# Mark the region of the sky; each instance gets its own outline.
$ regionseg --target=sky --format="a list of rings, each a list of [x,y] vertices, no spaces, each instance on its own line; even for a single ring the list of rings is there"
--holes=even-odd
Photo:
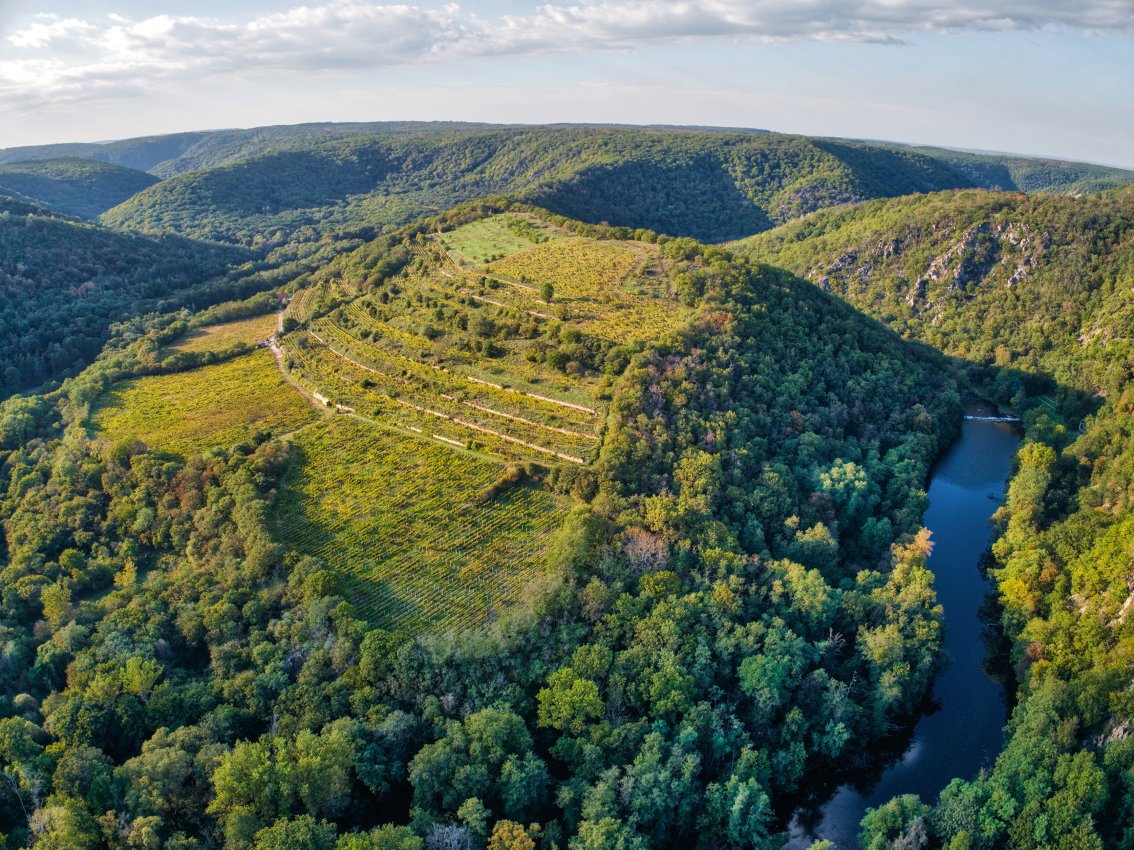
[[[0,147],[70,141],[96,141],[187,130],[322,121],[457,120],[515,123],[581,122],[713,125],[1043,155],[1134,168],[1134,0],[551,0],[485,0],[457,3],[296,0],[0,0]]]

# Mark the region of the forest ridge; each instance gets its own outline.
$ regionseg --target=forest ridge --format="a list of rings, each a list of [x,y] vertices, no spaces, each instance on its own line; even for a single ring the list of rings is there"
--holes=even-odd
[[[935,802],[902,796],[867,814],[861,844],[873,848],[1130,848],[1134,815],[1131,500],[1134,174],[1096,166],[764,133],[607,127],[383,124],[273,127],[0,152],[0,336],[0,546],[3,712],[0,721],[0,830],[8,847],[270,850],[619,850],[780,847],[791,808],[822,777],[851,775],[873,745],[916,718],[945,659],[923,519],[928,471],[956,436],[965,401],[979,399],[1021,416],[1025,431],[989,563],[1018,690],[1001,755],[981,776],[957,778]]]

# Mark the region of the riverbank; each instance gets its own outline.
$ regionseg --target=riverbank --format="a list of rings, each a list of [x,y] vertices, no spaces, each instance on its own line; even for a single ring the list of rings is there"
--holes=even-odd
[[[933,533],[934,549],[927,566],[934,571],[936,592],[944,611],[946,628],[945,649],[952,661],[936,681],[929,709],[905,741],[895,760],[880,752],[879,765],[837,789],[824,804],[797,810],[791,824],[787,850],[805,850],[813,840],[828,839],[842,850],[856,848],[859,823],[865,811],[901,794],[916,794],[929,803],[955,777],[971,778],[997,755],[1003,742],[1002,728],[1007,716],[1006,690],[985,671],[987,628],[980,611],[993,587],[978,566],[992,539],[991,515],[1004,491],[1019,438],[1012,420],[974,411],[965,417],[959,438],[933,470],[928,493],[929,504],[924,523]]]

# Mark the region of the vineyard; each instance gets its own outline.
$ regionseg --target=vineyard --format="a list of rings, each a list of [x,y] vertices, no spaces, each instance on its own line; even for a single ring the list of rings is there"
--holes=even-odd
[[[191,331],[171,346],[173,351],[194,352],[210,351],[215,352],[223,352],[234,347],[254,345],[265,340],[276,331],[277,318],[275,313],[243,320],[208,326]]]
[[[545,547],[565,515],[567,504],[541,488],[518,485],[484,500],[481,493],[499,478],[504,467],[411,435],[404,435],[341,415],[304,430],[292,440],[293,462],[274,512],[281,538],[291,549],[320,558],[345,579],[346,593],[362,615],[385,628],[406,631],[447,631],[486,622],[522,598],[524,589],[541,564]]]
[[[508,464],[584,465],[596,457],[613,385],[640,341],[663,335],[690,320],[693,311],[675,300],[656,245],[566,236],[532,216],[509,213],[469,223],[447,233],[403,243],[411,255],[400,271],[346,291],[335,276],[296,293],[285,313],[296,324],[279,336],[277,352],[290,379],[335,415],[291,438],[293,460],[275,512],[281,540],[299,551],[319,557],[345,580],[345,592],[367,618],[388,628],[447,630],[477,625],[520,598],[551,532],[559,526],[568,504],[532,483],[495,492]],[[361,263],[349,277],[364,282],[371,276]]]
[[[302,397],[290,389],[280,375],[269,352],[259,350],[234,359],[184,372],[139,378],[124,383],[103,395],[92,415],[92,422],[100,435],[113,443],[134,438],[154,450],[181,457],[209,447],[231,445],[260,431],[278,434],[293,430],[315,419],[318,415]]]
[[[651,245],[573,237],[533,246],[488,264],[486,270],[509,288],[508,298],[517,306],[527,309],[533,304],[540,304],[544,310],[557,308],[557,314],[580,330],[614,342],[654,339],[687,322],[693,312],[670,296],[657,248]],[[545,282],[553,287],[553,306],[535,300]]]

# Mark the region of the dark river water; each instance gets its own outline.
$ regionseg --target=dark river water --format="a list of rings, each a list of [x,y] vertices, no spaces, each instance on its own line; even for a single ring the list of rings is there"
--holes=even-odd
[[[929,505],[924,522],[931,531],[934,547],[928,563],[935,575],[935,587],[946,621],[945,648],[953,660],[935,682],[934,695],[938,708],[919,719],[907,748],[892,765],[841,787],[818,810],[798,811],[791,825],[791,838],[786,848],[807,848],[814,839],[825,838],[842,850],[856,849],[859,822],[867,808],[878,806],[895,796],[914,793],[930,804],[953,777],[970,779],[1000,751],[1007,708],[1005,690],[985,673],[983,666],[986,656],[985,629],[978,612],[991,587],[977,567],[992,538],[989,519],[1003,495],[1018,437],[1013,425],[1002,422],[965,420],[960,437],[934,469],[928,491]]]

